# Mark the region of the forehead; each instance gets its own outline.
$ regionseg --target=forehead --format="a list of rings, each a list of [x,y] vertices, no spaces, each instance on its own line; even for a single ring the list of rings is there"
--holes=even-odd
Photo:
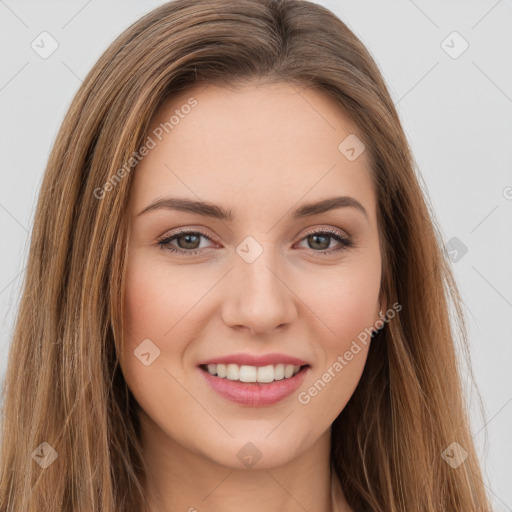
[[[284,83],[259,85],[246,85],[231,89],[211,85],[192,88],[165,101],[152,120],[148,134],[156,144],[137,166],[133,194],[139,207],[143,202],[165,194],[194,196],[230,206],[239,203],[269,204],[273,201],[282,204],[296,201],[303,197],[308,200],[335,193],[354,196],[366,205],[371,214],[374,207],[374,195],[366,150],[354,159],[349,159],[343,151],[361,136],[355,124],[331,98],[315,90]]]

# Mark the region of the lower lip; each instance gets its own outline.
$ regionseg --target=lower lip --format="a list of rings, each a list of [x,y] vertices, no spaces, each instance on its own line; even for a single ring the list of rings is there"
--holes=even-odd
[[[306,366],[301,368],[299,372],[291,378],[274,381],[271,383],[246,383],[227,379],[212,375],[208,372],[200,368],[199,370],[213,390],[223,397],[240,405],[244,405],[254,407],[266,406],[275,404],[286,398],[299,388],[303,381],[310,367]]]

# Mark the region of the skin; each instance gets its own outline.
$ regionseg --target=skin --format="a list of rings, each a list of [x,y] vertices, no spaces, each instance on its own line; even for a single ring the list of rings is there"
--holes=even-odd
[[[149,473],[146,491],[153,511],[202,511],[289,512],[298,510],[351,511],[336,480],[336,508],[331,499],[330,427],[353,393],[364,369],[369,343],[307,404],[300,404],[297,394],[313,386],[365,328],[373,326],[387,305],[380,295],[381,265],[376,212],[376,197],[366,152],[351,162],[337,149],[343,138],[359,132],[331,99],[315,91],[282,83],[273,85],[247,84],[237,91],[211,86],[191,89],[163,104],[151,124],[151,132],[193,97],[199,103],[143,159],[136,169],[129,207],[131,228],[125,288],[124,346],[120,362],[128,385],[139,404],[143,446]],[[211,389],[197,368],[201,361],[238,352],[255,354],[282,353],[302,358],[311,364],[301,389],[275,405],[262,407],[236,405]],[[165,208],[138,213],[164,195],[211,202],[233,211],[235,218],[232,222]],[[289,212],[305,203],[337,195],[352,196],[364,206],[368,217],[354,207],[337,208],[311,217],[293,220]],[[160,239],[173,235],[178,228],[188,228],[209,238],[176,238],[168,245],[198,254],[178,255],[157,244]],[[249,264],[235,250],[248,235],[255,239],[264,252]],[[161,354],[147,367],[133,353],[145,338],[159,348]],[[309,235],[328,228],[350,237],[354,245],[332,253],[341,243],[329,236],[316,242]],[[255,466],[247,467],[236,455],[250,441],[262,456]]]

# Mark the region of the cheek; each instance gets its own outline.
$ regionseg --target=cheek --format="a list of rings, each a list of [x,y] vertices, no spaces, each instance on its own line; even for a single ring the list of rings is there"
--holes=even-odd
[[[363,258],[359,259],[353,258],[344,265],[336,266],[329,277],[317,275],[309,284],[306,303],[317,317],[315,322],[324,334],[316,348],[318,359],[321,363],[316,367],[301,390],[303,394],[298,397],[300,403],[306,407],[325,423],[332,422],[343,409],[355,390],[364,369],[369,348],[371,331],[377,318],[376,313],[379,298],[380,282],[380,260],[376,258],[369,259]],[[313,281],[317,282],[316,287],[312,287]]]
[[[179,322],[186,314],[192,299],[187,298],[187,289],[180,280],[179,272],[175,272],[176,280],[165,274],[168,268],[157,264],[151,257],[145,256],[142,250],[132,253],[126,271],[124,302],[123,344],[121,366],[125,380],[137,401],[151,418],[157,418],[159,414],[170,414],[162,405],[167,402],[170,394],[180,396],[179,387],[165,370],[172,369],[171,361],[181,366],[182,355],[186,346],[179,341],[183,338],[179,329],[187,322]],[[176,407],[185,408],[187,404],[181,404],[176,398]],[[149,354],[145,362],[143,354]]]
[[[146,261],[135,252],[130,258],[126,271],[124,302],[122,363],[122,369],[126,379],[132,391],[142,389],[148,384],[144,380],[148,378],[154,379],[165,365],[163,361],[165,354],[179,348],[171,346],[167,340],[171,339],[171,334],[165,335],[172,327],[176,323],[175,316],[179,314],[176,307],[176,294],[170,289],[169,282],[160,275],[158,267],[150,262]],[[139,357],[149,352],[150,365],[145,366]]]
[[[152,274],[144,271],[145,269],[139,270],[134,266],[132,271],[128,272],[127,276],[125,292],[125,321],[128,332],[131,334],[132,341],[136,338],[142,336],[151,338],[151,334],[162,333],[164,328],[164,316],[162,313],[169,307],[166,303],[170,294],[164,294],[164,287],[162,282],[153,278]]]
[[[366,329],[372,328],[377,318],[376,314],[379,300],[380,280],[380,261],[364,261],[355,264],[341,265],[328,277],[323,277],[321,286],[316,288],[317,292],[312,294],[310,289],[307,302],[326,326],[328,343],[331,347],[341,350]]]
[[[200,299],[212,285],[207,281],[199,282],[196,272],[192,272],[192,266],[172,268],[159,258],[157,262],[152,254],[144,254],[144,250],[135,250],[130,256],[126,271],[124,303],[123,341],[124,345],[122,350],[123,368],[126,377],[138,380],[141,374],[147,374],[150,368],[152,373],[173,367],[183,366],[187,357],[190,340],[194,340],[202,324],[198,319],[202,318]],[[151,340],[159,354],[149,367],[144,367],[134,354],[145,340]]]
[[[195,295],[193,286],[187,286],[180,271],[170,274],[165,267],[149,258],[139,255],[135,252],[127,267],[125,287],[124,316],[126,330],[131,343],[136,345],[143,339],[148,338],[157,340],[161,343],[165,340],[172,338],[172,331],[177,323],[187,312],[194,300]]]

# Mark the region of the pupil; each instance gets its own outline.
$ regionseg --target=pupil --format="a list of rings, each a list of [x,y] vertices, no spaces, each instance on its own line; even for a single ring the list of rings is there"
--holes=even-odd
[[[189,241],[192,239],[197,239],[199,238],[195,235],[187,234],[188,235],[183,235],[183,236],[179,238],[179,240],[184,239],[186,240],[185,245],[186,246],[181,248],[186,248],[191,249],[196,248],[198,247],[191,247],[188,245],[186,244],[192,243],[193,246],[194,244],[194,243]],[[180,244],[178,245],[182,246],[182,244]]]
[[[318,239],[322,239],[327,242],[326,246],[325,243],[323,245],[325,246],[321,247],[317,247],[315,248],[323,249],[327,249],[329,245],[328,237],[324,235],[312,235],[308,238],[315,240],[313,242],[313,244],[316,244],[316,240]],[[321,241],[320,244],[322,245]]]

